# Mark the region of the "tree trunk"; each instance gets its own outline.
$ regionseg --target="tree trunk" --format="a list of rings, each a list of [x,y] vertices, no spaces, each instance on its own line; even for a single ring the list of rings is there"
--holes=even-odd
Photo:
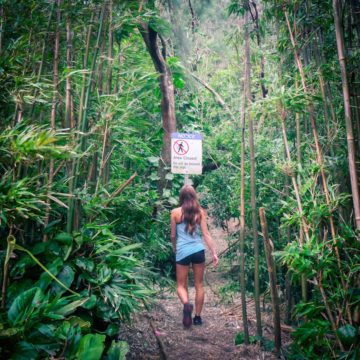
[[[158,190],[159,196],[162,196],[163,190],[166,186],[165,174],[169,171],[165,168],[169,168],[171,164],[171,133],[176,132],[175,104],[174,99],[174,90],[173,79],[168,65],[166,59],[166,52],[165,43],[159,35],[148,23],[139,22],[140,32],[157,71],[160,75],[159,80],[161,96],[161,104],[162,124],[164,132],[163,139],[163,145],[161,155],[161,160],[159,163],[159,175]],[[162,44],[162,50],[160,50],[158,43],[159,37]]]
[[[360,230],[360,203],[358,183],[356,169],[356,157],[354,137],[352,119],[350,99],[348,79],[347,75],[343,28],[342,17],[342,3],[338,0],[333,0],[333,4],[335,28],[338,53],[341,72],[344,102],[345,118],[347,138],[348,155],[348,159],[353,202],[355,218],[355,223],[357,230]]]

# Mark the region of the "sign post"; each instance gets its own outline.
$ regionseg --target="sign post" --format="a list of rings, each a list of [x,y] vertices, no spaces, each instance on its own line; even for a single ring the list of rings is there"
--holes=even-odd
[[[189,181],[189,174],[202,174],[202,137],[200,134],[172,133],[171,136],[171,172],[175,174],[185,174],[185,185],[187,185]]]

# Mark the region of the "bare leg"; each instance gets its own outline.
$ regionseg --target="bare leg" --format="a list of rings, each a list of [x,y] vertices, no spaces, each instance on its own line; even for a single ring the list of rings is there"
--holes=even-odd
[[[204,262],[200,264],[194,264],[192,265],[194,277],[195,291],[196,291],[195,300],[195,314],[196,316],[200,316],[202,309],[204,301],[204,294],[203,279],[205,266],[205,262]]]
[[[176,264],[176,268],[177,286],[177,293],[182,303],[184,304],[188,302],[187,282],[188,274],[190,266],[188,265],[182,265]]]

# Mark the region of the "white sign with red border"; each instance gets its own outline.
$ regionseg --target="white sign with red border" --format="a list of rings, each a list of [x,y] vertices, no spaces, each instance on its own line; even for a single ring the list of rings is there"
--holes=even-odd
[[[202,174],[202,135],[198,134],[176,133],[171,133],[171,172],[177,174]]]

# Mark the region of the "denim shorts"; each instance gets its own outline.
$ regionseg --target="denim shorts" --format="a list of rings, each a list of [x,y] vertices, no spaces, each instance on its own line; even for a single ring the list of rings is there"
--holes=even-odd
[[[191,264],[189,263],[196,264],[200,264],[204,262],[205,262],[205,250],[201,250],[201,251],[194,253],[176,262],[176,264],[187,266]]]

